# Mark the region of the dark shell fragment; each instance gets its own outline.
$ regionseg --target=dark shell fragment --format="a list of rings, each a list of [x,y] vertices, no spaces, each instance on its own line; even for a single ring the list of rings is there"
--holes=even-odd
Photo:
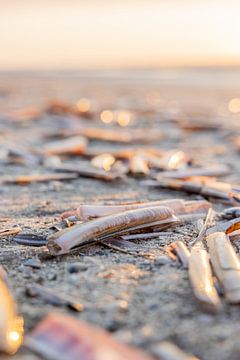
[[[35,234],[30,234],[21,233],[16,236],[13,240],[19,244],[23,245],[40,247],[41,246],[45,246],[47,242],[47,241],[46,237],[37,235]]]

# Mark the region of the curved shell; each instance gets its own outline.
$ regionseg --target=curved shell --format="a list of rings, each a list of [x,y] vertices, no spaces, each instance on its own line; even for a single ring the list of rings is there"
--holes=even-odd
[[[77,225],[72,228],[61,231],[55,234],[49,238],[47,246],[51,254],[56,255],[66,253],[74,247],[89,244],[89,242],[96,242],[96,239],[101,238],[110,234],[116,234],[121,231],[127,229],[127,230],[136,229],[138,226],[143,227],[148,226],[153,223],[155,225],[160,224],[160,221],[164,221],[166,226],[166,220],[172,221],[176,221],[176,218],[172,209],[165,207],[160,206],[154,207],[127,211],[120,213],[111,215],[87,222],[83,224]]]
[[[71,211],[63,213],[61,217],[64,218],[74,215],[78,218],[78,220],[84,221],[99,217],[106,216],[119,213],[125,211],[144,208],[155,207],[160,206],[169,207],[177,212],[185,212],[185,205],[183,199],[171,199],[169,200],[160,200],[154,201],[133,203],[114,205],[93,205],[83,204],[78,207],[75,211]]]

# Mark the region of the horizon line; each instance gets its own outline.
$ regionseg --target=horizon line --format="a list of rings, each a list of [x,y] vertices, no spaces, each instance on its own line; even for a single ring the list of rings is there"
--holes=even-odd
[[[102,71],[106,72],[123,71],[145,71],[168,70],[240,70],[240,64],[229,65],[228,64],[224,65],[181,65],[173,66],[175,65],[163,66],[148,66],[150,67],[142,66],[134,66],[112,67],[95,67],[91,68],[83,67],[74,67],[70,68],[66,67],[58,68],[45,67],[33,68],[0,68],[0,73],[29,72],[77,72],[75,71],[84,72],[98,72]]]

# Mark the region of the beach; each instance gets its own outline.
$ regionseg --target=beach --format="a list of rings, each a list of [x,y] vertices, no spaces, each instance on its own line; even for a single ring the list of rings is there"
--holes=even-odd
[[[44,166],[36,161],[10,161],[5,149],[35,149],[35,154],[41,154],[44,145],[68,130],[73,136],[79,125],[129,133],[134,137],[140,127],[149,143],[135,144],[132,140],[124,143],[89,139],[88,150],[101,153],[140,148],[155,148],[162,151],[180,150],[197,166],[227,166],[230,172],[219,177],[219,181],[240,186],[239,150],[234,142],[240,133],[240,114],[230,106],[231,100],[240,97],[240,71],[236,69],[193,69],[185,70],[167,69],[166,70],[80,71],[0,72],[0,178],[52,173],[52,162]],[[172,341],[184,350],[204,360],[238,360],[240,355],[239,334],[239,306],[230,306],[223,300],[222,312],[215,314],[203,312],[193,295],[186,269],[166,256],[165,247],[174,241],[181,240],[188,246],[198,234],[197,225],[193,222],[170,229],[172,234],[154,239],[134,241],[134,251],[143,252],[150,256],[136,256],[99,245],[57,257],[50,257],[45,248],[19,245],[9,236],[0,239],[1,245],[0,262],[7,271],[14,295],[24,319],[26,335],[47,314],[57,310],[68,314],[109,331],[118,340],[145,350],[150,353],[153,345],[162,340]],[[23,232],[48,237],[60,222],[62,213],[76,208],[81,204],[112,204],[180,198],[186,200],[201,200],[205,198],[199,194],[148,187],[142,178],[128,175],[125,180],[120,179],[108,182],[80,176],[73,180],[21,183],[1,183],[0,188],[0,215],[1,229],[20,226]],[[83,312],[74,314],[70,309],[59,308],[38,297],[29,297],[26,292],[27,285],[39,284],[58,292],[68,294],[85,306]],[[50,114],[45,110],[53,100],[75,105],[80,99],[89,99],[94,116],[76,118],[73,114]],[[99,115],[105,110],[129,111],[130,123],[104,123]],[[33,360],[42,358],[24,347],[13,357],[17,360]],[[85,160],[80,156],[62,158],[74,166],[81,166]],[[28,259],[40,259],[40,266],[35,268],[25,264]],[[214,209],[220,213],[227,205],[213,200]],[[239,257],[240,236],[232,243]],[[151,142],[150,131],[163,134]],[[71,271],[71,267],[78,263],[78,271]]]

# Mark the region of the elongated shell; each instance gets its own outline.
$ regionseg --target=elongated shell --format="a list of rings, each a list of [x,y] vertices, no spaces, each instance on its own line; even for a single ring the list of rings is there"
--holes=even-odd
[[[110,334],[105,331],[77,320],[75,318],[58,313],[47,315],[28,337],[26,344],[30,349],[38,353],[47,359],[56,360],[154,360],[151,356],[135,348],[122,344],[113,338]]]
[[[193,168],[181,170],[171,171],[167,171],[160,173],[158,177],[161,179],[163,177],[177,179],[185,179],[190,178],[194,176],[206,176],[213,177],[224,176],[228,174],[229,174],[230,170],[225,166],[217,166],[219,167],[199,168]]]
[[[76,179],[78,175],[74,173],[70,174],[66,173],[57,173],[59,174],[54,173],[50,173],[48,174],[38,174],[24,175],[10,176],[2,177],[0,181],[0,184],[13,184],[24,185],[35,182],[42,182],[55,181],[60,181]]]
[[[138,203],[134,202],[132,203],[116,205],[99,205],[83,204],[79,206],[76,210],[64,212],[61,216],[63,220],[64,219],[70,216],[76,216],[78,220],[85,221],[94,218],[105,216],[124,211],[136,209],[143,208],[158,206],[165,206],[169,207],[174,210],[178,214],[196,214],[200,213],[202,214],[208,211],[212,206],[209,202],[204,200],[188,201],[185,202],[181,199],[170,199],[168,200],[160,200]]]
[[[160,153],[146,152],[148,151],[143,152],[144,156],[148,163],[150,167],[157,168],[155,169],[170,170],[174,170],[178,169],[181,165],[185,164],[187,160],[187,157],[183,151],[175,150],[171,150],[164,152]],[[172,171],[168,173],[173,173]],[[176,172],[175,170],[174,173]]]
[[[224,218],[228,219],[239,218],[240,216],[240,207],[231,207],[226,209],[221,213],[221,217]]]
[[[180,260],[184,268],[188,268],[189,261],[190,255],[190,253],[186,245],[181,241],[177,241],[169,245],[170,251],[171,251],[177,255],[177,256]]]
[[[226,222],[221,222],[216,225],[212,227],[207,230],[207,235],[211,234],[212,233],[223,232],[227,234],[230,234],[236,231],[240,230],[240,217],[233,219]]]
[[[211,268],[210,269],[209,257],[207,251],[203,248],[201,243],[197,243],[192,249],[190,254],[189,261],[189,277],[193,290],[195,296],[203,307],[207,310],[214,311],[219,310],[221,305],[219,297],[216,290],[214,286]]]
[[[185,213],[201,213],[208,212],[208,211],[212,206],[213,205],[209,202],[205,200],[197,200],[195,201],[186,201],[185,204]]]
[[[21,230],[21,229],[18,225],[17,227],[9,228],[1,230],[0,231],[0,238],[3,237],[11,235],[14,235],[20,232]]]
[[[167,341],[163,341],[153,347],[153,351],[154,355],[156,355],[158,359],[165,360],[197,360],[199,359],[194,356],[186,353],[174,344]]]
[[[59,166],[54,167],[55,171],[71,173],[76,175],[77,177],[79,176],[88,178],[92,178],[105,181],[111,181],[116,180],[116,179],[121,177],[121,174],[106,172],[106,171],[102,169],[98,169],[91,166],[83,166],[68,164],[64,164]]]
[[[238,258],[229,240],[224,232],[217,232],[207,236],[207,243],[209,250],[211,261],[214,271],[216,275],[223,287],[225,296],[227,301],[231,303],[240,303],[240,263]]]
[[[61,217],[64,219],[65,218],[73,215],[77,216],[78,220],[84,221],[92,218],[96,218],[109,215],[116,214],[121,212],[130,210],[146,208],[160,206],[170,207],[172,209],[176,212],[184,212],[185,210],[184,201],[181,199],[172,199],[168,200],[160,200],[147,202],[137,203],[133,203],[118,205],[92,205],[84,204],[79,207],[74,211],[64,212]]]
[[[148,175],[150,171],[147,163],[144,158],[139,154],[137,154],[130,159],[129,163],[129,167],[130,173],[132,173],[134,175],[140,175],[138,176],[144,175]]]
[[[17,316],[16,305],[8,287],[8,286],[0,275],[0,352],[4,352],[10,354],[15,354],[22,342],[23,332],[23,319]]]
[[[171,178],[170,179],[159,176],[156,181],[152,180],[144,183],[145,185],[150,186],[180,191],[184,191],[188,193],[200,194],[205,197],[212,197],[222,201],[234,204],[239,201],[237,193],[227,192],[219,190],[214,187],[209,186],[203,186],[201,183],[192,181],[185,181],[177,179]]]
[[[80,155],[84,153],[87,145],[87,139],[83,137],[79,136],[74,136],[76,137],[72,137],[61,140],[56,141],[46,144],[43,146],[43,150],[48,154],[53,155]]]
[[[48,239],[47,246],[51,254],[56,255],[67,253],[71,249],[74,247],[87,244],[91,241],[96,242],[98,238],[102,238],[110,234],[114,235],[126,229],[128,230],[135,229],[138,227],[143,227],[152,224],[157,225],[159,221],[170,222],[177,219],[171,209],[166,207],[153,207],[127,211],[121,213],[108,216],[87,222],[83,224],[77,225],[71,228],[63,230],[55,234]]]

